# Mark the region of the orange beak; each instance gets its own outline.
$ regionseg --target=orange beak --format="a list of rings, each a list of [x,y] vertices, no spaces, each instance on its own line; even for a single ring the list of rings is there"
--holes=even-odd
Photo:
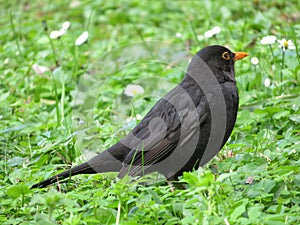
[[[235,54],[234,61],[236,61],[248,56],[249,54],[245,52],[236,52],[235,51],[234,56]]]

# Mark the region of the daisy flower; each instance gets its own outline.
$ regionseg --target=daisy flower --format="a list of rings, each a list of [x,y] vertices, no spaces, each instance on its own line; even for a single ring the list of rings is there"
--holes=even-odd
[[[55,30],[53,31],[51,31],[50,36],[51,39],[58,39],[61,35],[61,33],[59,31]]]
[[[282,49],[282,57],[281,70],[280,79],[282,83],[283,79],[283,71],[285,63],[284,64],[285,58],[285,50],[288,49],[295,49],[295,45],[294,44],[291,40],[287,40],[284,38],[280,40],[278,40],[279,47],[278,45],[278,47]]]
[[[212,29],[205,32],[204,35],[206,38],[209,38],[214,36],[221,32],[221,28],[218,26],[213,27]]]
[[[205,32],[204,35],[206,38],[209,38],[213,36],[213,34],[212,30],[209,30]]]
[[[87,42],[88,40],[89,35],[88,31],[84,31],[77,39],[76,38],[75,45],[79,46]]]
[[[273,59],[274,61],[274,53],[272,47],[272,43],[273,45],[276,41],[277,37],[273,35],[270,35],[263,37],[261,41],[259,42],[264,45],[269,45]]]
[[[61,26],[62,27],[58,30],[51,31],[50,36],[51,39],[57,39],[64,35],[69,28],[70,28],[71,24],[69,21],[65,21]]]
[[[212,28],[212,31],[214,35],[215,35],[221,32],[221,28],[218,26],[216,26]]]
[[[178,38],[181,38],[182,36],[182,34],[181,33],[177,33],[174,35]]]
[[[264,83],[265,87],[269,87],[271,83],[271,80],[268,78],[267,77],[264,81]]]
[[[295,46],[291,40],[281,39],[283,40],[278,40],[279,48],[280,48],[284,51],[287,49],[295,49]]]
[[[65,21],[62,25],[62,27],[61,25],[62,29],[64,29],[66,31],[70,28],[71,24],[69,21]]]
[[[277,37],[273,35],[270,35],[263,37],[261,41],[260,42],[261,44],[266,45],[270,45],[275,43],[277,38],[275,38]]]
[[[144,89],[139,85],[127,85],[127,86],[124,91],[124,94],[130,97],[133,97],[139,94],[143,94],[144,93]]]
[[[251,64],[255,65],[255,66],[259,64],[259,59],[256,57],[252,57],[251,60]]]

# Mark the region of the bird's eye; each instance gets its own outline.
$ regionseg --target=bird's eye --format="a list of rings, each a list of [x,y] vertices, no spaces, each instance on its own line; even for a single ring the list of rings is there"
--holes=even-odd
[[[226,60],[229,60],[230,58],[229,52],[225,51],[227,52],[225,52],[222,54],[222,58]]]

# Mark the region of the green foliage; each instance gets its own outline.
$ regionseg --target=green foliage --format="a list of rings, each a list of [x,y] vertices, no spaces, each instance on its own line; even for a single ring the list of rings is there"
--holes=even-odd
[[[289,1],[229,1],[225,0],[211,1],[110,1],[106,0],[88,1],[69,1],[63,2],[55,0],[46,2],[20,1],[6,1],[1,4],[0,63],[0,169],[1,199],[0,224],[215,224],[299,224],[300,186],[300,93],[299,20],[300,2],[295,0]],[[32,184],[50,176],[61,170],[80,163],[87,157],[105,149],[119,140],[131,129],[159,98],[178,83],[183,76],[188,62],[187,49],[192,53],[209,44],[228,45],[232,50],[249,52],[250,58],[236,63],[236,78],[240,95],[240,108],[234,132],[221,152],[204,168],[183,175],[179,182],[185,189],[176,188],[173,193],[162,177],[152,174],[138,180],[127,178],[115,181],[115,174],[81,175],[60,183],[57,190],[52,187],[41,190],[29,190]],[[290,39],[295,45],[295,49],[286,49],[285,54],[276,42],[270,46],[261,44],[259,40],[268,35],[274,35],[279,39]],[[51,31],[60,29],[63,21],[71,21],[71,28],[58,39],[50,39]],[[144,88],[144,93],[131,97],[125,95],[124,90],[128,84],[138,84]],[[78,46],[74,42],[86,29],[89,33],[88,43]],[[221,32],[212,38],[205,38],[203,33],[215,26],[221,27]],[[250,64],[251,57],[257,57],[260,62],[256,65]]]

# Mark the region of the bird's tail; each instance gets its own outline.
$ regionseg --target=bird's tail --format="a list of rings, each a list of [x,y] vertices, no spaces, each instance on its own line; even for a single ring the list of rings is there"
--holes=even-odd
[[[123,145],[119,142],[118,142],[107,150],[98,154],[85,163],[81,164],[61,173],[58,174],[38,183],[33,185],[31,188],[42,188],[47,186],[60,180],[79,174],[91,174],[109,172],[119,172],[121,169],[123,160],[130,150]]]
[[[51,184],[63,179],[79,174],[92,174],[97,173],[91,166],[89,163],[86,162],[82,164],[74,167],[61,173],[60,173],[45,180],[33,185],[31,188],[43,188]]]

